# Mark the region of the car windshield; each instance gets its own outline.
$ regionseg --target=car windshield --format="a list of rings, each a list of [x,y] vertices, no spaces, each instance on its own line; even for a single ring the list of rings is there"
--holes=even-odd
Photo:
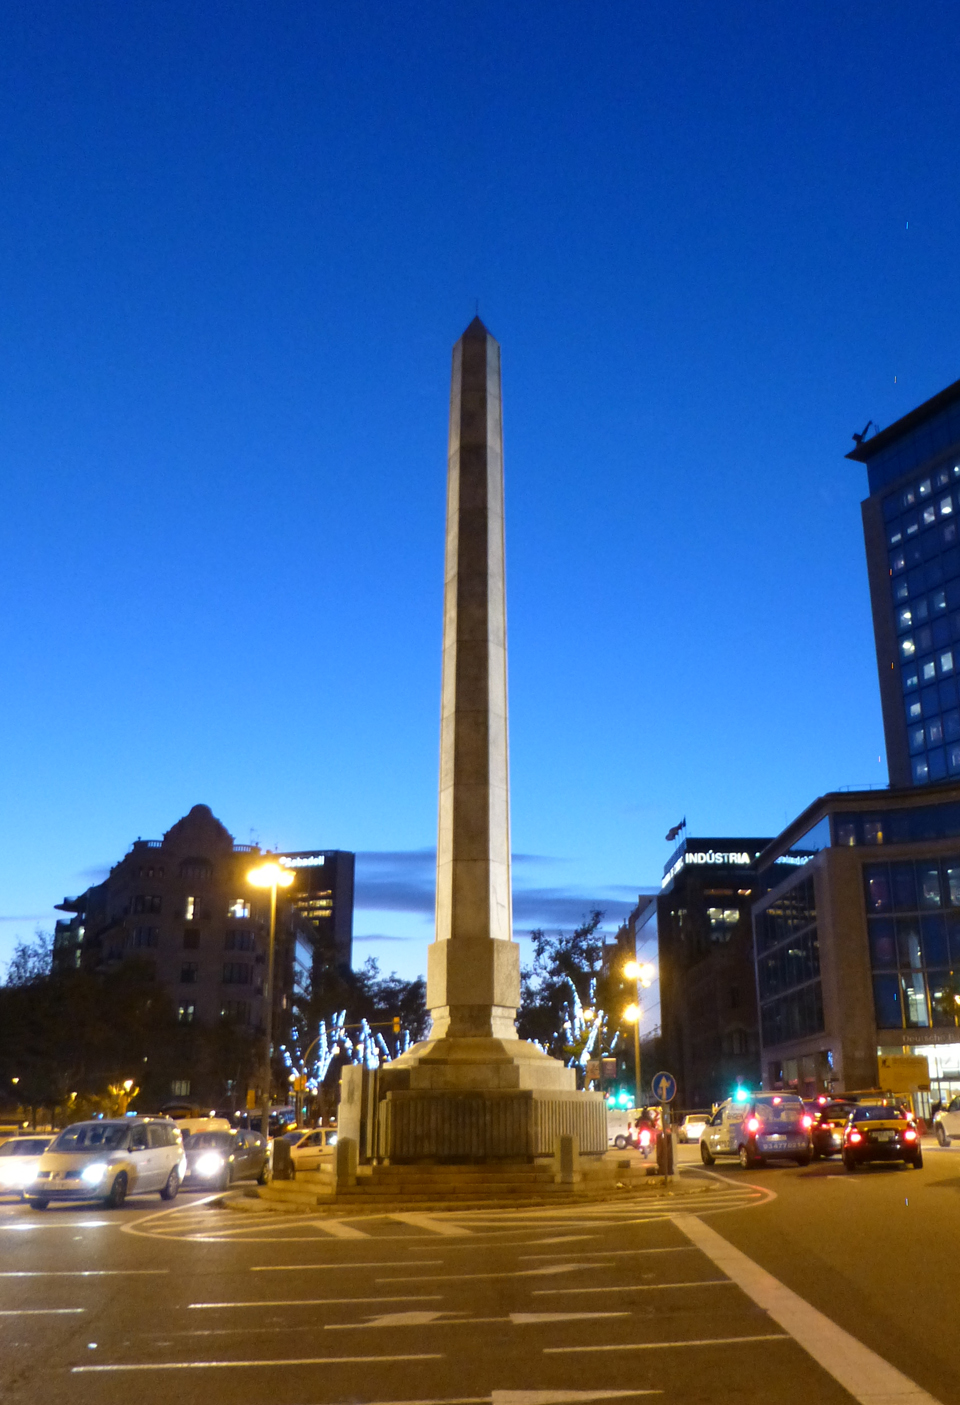
[[[46,1148],[49,1142],[48,1138],[40,1139],[22,1139],[14,1141],[9,1141],[0,1146],[0,1156],[24,1156],[41,1154]]]
[[[856,1109],[857,1104],[841,1103],[833,1103],[825,1106],[820,1113],[821,1120],[828,1121],[846,1120]]]
[[[115,1150],[126,1146],[129,1132],[128,1126],[107,1123],[76,1124],[61,1132],[49,1148],[50,1152],[65,1153],[92,1153],[104,1150]]]
[[[857,1122],[872,1120],[879,1121],[906,1120],[904,1113],[897,1105],[873,1105],[869,1106],[860,1106],[855,1109],[852,1119]]]
[[[226,1149],[232,1145],[232,1133],[221,1131],[195,1133],[189,1140],[189,1150],[193,1151],[202,1148]]]
[[[772,1100],[762,1102],[758,1101],[755,1106],[755,1114],[766,1123],[787,1123],[797,1121],[803,1114],[803,1104],[798,1100]]]

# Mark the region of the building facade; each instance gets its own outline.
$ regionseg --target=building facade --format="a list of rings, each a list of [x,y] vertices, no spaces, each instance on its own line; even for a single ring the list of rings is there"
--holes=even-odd
[[[206,805],[196,805],[159,840],[137,839],[103,882],[58,905],[68,916],[55,924],[53,967],[108,971],[135,957],[147,962],[170,996],[180,1026],[215,1026],[221,1021],[256,1035],[264,1026],[269,923],[269,893],[248,883],[247,874],[264,857],[258,846],[238,844]],[[354,855],[336,850],[314,850],[277,857],[297,875],[292,886],[278,895],[274,990],[274,1026],[279,1044],[289,1027],[295,1003],[308,995],[315,964],[333,951],[335,961],[351,964]],[[171,1095],[191,1095],[189,1071],[185,1071]]]
[[[933,1099],[960,1093],[960,782],[946,782],[920,790],[915,787],[829,794],[814,802],[763,851],[757,865],[758,896],[753,907],[763,1086],[795,1088],[806,1096],[820,1090],[851,1091],[885,1085],[881,1061],[918,1053],[927,1059]],[[922,1088],[919,1109],[929,1110]]]
[[[760,1077],[760,1053],[750,907],[756,893],[754,862],[770,841],[764,838],[688,838],[683,840],[666,865],[661,893],[657,899],[659,997],[663,1064],[678,1080],[678,1106],[704,1109],[729,1096],[737,1085],[755,1086]]]
[[[960,702],[957,685],[960,654],[960,380],[884,430],[863,441],[847,456],[867,465],[869,492],[862,509],[889,777],[892,786],[928,785],[960,774]]]

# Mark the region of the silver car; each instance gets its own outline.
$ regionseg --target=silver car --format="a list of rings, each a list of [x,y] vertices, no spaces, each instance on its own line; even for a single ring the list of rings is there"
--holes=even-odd
[[[187,1168],[180,1132],[173,1121],[165,1118],[128,1118],[80,1122],[61,1131],[41,1157],[33,1180],[24,1187],[25,1198],[32,1207],[43,1210],[52,1201],[99,1201],[109,1208],[120,1208],[128,1194],[158,1192],[164,1201],[175,1198]]]
[[[24,1135],[11,1138],[0,1145],[0,1194],[11,1193],[21,1196],[26,1185],[33,1180],[41,1157],[52,1139],[49,1135]]]

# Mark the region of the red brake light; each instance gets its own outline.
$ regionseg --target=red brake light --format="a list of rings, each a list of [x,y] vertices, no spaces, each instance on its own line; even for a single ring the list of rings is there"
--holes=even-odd
[[[848,1140],[852,1143],[858,1143],[862,1141],[862,1135],[855,1129],[851,1129],[848,1135]]]
[[[912,1127],[908,1126],[903,1133],[904,1140],[913,1141],[917,1139],[917,1131]]]
[[[813,1119],[809,1114],[805,1114],[801,1120],[801,1125],[806,1129],[812,1128],[813,1123]]]
[[[778,1105],[782,1103],[782,1098],[776,1095],[772,1100],[774,1105]]]
[[[755,1116],[751,1116],[747,1121],[746,1125],[749,1132],[754,1133],[758,1132],[760,1130],[761,1126],[760,1120]]]

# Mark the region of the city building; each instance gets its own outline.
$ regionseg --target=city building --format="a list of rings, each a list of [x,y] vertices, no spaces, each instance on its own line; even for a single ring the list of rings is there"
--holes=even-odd
[[[806,1096],[821,1090],[855,1090],[887,1085],[883,1062],[913,1054],[926,1057],[933,1101],[960,1093],[960,785],[959,781],[928,786],[834,793],[818,798],[763,850],[757,862],[753,913],[763,1081],[765,1088],[795,1088]],[[930,1111],[924,1089],[917,1084],[919,1111]]]
[[[960,653],[960,387],[959,380],[873,437],[861,439],[848,457],[867,465],[869,492],[862,509],[889,777],[892,786],[926,785],[960,774],[960,700],[956,684]]]
[[[159,840],[137,839],[104,881],[57,905],[69,916],[55,924],[53,967],[106,971],[134,957],[146,960],[169,993],[180,1024],[212,1026],[221,1021],[254,1032],[262,1028],[269,925],[269,893],[248,883],[247,874],[264,856],[258,846],[238,844],[206,805],[196,805]],[[297,1001],[306,997],[317,962],[351,964],[354,855],[340,850],[312,850],[276,856],[296,874],[294,885],[278,894],[274,992],[277,1041],[282,1041]],[[173,1094],[188,1095],[190,1087],[171,1088]]]
[[[755,860],[771,841],[764,838],[684,838],[666,865],[661,891],[656,901],[662,1065],[678,1079],[678,1107],[707,1108],[731,1094],[738,1084],[754,1087],[760,1078],[760,1052],[750,906],[756,895]],[[640,927],[648,929],[653,914]]]

